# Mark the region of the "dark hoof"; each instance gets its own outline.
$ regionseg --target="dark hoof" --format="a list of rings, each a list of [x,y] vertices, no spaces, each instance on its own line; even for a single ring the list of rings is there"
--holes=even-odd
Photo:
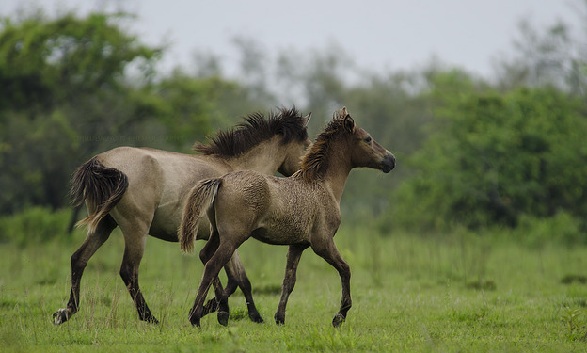
[[[193,326],[199,328],[200,328],[200,317],[199,317],[192,312],[190,312],[189,316],[189,320],[192,325]]]
[[[228,327],[229,313],[229,312],[222,311],[218,311],[217,316],[217,320],[219,324],[226,327],[227,325]]]
[[[195,319],[197,318],[190,318],[190,323],[195,327],[200,328],[200,320],[199,318]]]
[[[148,323],[153,324],[159,324],[159,321],[153,316],[149,316],[143,319],[142,320]]]
[[[333,327],[337,328],[345,321],[345,317],[341,314],[339,313],[335,315],[332,322]]]
[[[260,314],[257,312],[253,312],[255,313],[249,313],[249,316],[250,320],[256,323],[263,323],[264,321]]]
[[[275,321],[278,326],[283,326],[285,324],[285,320],[284,316],[281,316],[277,314],[275,314]]]
[[[53,314],[53,321],[55,325],[59,325],[69,320],[70,314],[69,315],[69,310],[65,309],[59,309],[58,311]]]

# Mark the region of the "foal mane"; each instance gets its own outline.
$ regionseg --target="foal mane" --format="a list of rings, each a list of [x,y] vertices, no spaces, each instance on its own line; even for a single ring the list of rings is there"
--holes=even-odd
[[[301,116],[295,107],[288,109],[280,107],[277,114],[272,112],[267,118],[260,112],[249,114],[244,119],[245,121],[226,131],[220,131],[217,135],[210,139],[208,143],[196,143],[193,148],[196,151],[206,155],[217,155],[223,157],[232,157],[237,156],[249,150],[260,143],[276,135],[282,135],[280,143],[285,144],[293,140],[298,141],[306,140],[308,136],[305,119]]]
[[[294,174],[302,177],[307,182],[314,180],[322,180],[328,165],[328,153],[333,141],[334,141],[344,134],[348,133],[344,126],[344,119],[346,116],[351,117],[346,112],[346,108],[343,108],[344,110],[340,112],[335,112],[332,120],[328,123],[323,132],[318,135],[306,153],[302,158],[300,170],[299,170]]]

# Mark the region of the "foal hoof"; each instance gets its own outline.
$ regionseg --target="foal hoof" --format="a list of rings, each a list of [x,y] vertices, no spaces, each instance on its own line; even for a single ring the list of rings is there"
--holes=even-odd
[[[345,321],[345,317],[341,314],[339,313],[335,315],[332,322],[333,327],[337,328]]]
[[[58,311],[53,314],[53,321],[55,325],[59,325],[69,320],[70,315],[69,314],[69,310],[65,309],[59,309]]]
[[[255,313],[249,313],[249,316],[250,320],[256,323],[263,323],[264,321],[260,314],[257,312],[253,312]]]
[[[275,321],[278,326],[283,326],[285,323],[285,317],[280,315],[276,313],[274,317]]]
[[[151,324],[159,324],[159,321],[153,316],[149,316],[141,320],[144,321]]]
[[[200,328],[200,319],[198,318],[190,317],[190,322],[194,328],[195,327]]]
[[[188,317],[191,324],[195,327],[200,328],[200,317],[196,315],[192,312],[191,311]]]
[[[227,325],[228,327],[229,313],[229,312],[222,311],[218,311],[217,316],[217,320],[219,324],[226,327]]]

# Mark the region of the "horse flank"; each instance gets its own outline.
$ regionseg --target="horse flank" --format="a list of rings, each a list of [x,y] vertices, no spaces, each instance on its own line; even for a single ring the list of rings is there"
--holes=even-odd
[[[187,253],[193,251],[194,245],[194,238],[197,233],[198,229],[199,220],[203,213],[207,211],[213,203],[216,194],[221,184],[221,179],[215,178],[217,179],[209,179],[198,182],[191,190],[184,206],[182,214],[182,221],[179,230],[179,240],[182,251]]]
[[[194,150],[204,155],[215,155],[226,158],[236,157],[275,135],[282,135],[280,143],[285,144],[293,140],[302,141],[308,138],[305,118],[301,116],[295,106],[290,109],[280,107],[277,113],[271,113],[267,118],[261,113],[255,113],[247,115],[244,122],[237,124],[235,128],[219,132],[206,144],[194,144]],[[99,222],[113,209],[123,196],[128,187],[128,177],[121,171],[114,168],[107,168],[95,156],[74,171],[72,178],[70,193],[73,206],[80,206],[85,200],[89,210],[89,215],[75,224],[77,228],[87,224],[89,232],[94,232]]]

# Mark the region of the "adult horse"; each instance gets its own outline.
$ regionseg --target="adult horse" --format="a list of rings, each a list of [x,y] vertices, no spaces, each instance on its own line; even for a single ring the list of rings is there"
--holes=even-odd
[[[135,304],[139,319],[154,323],[159,322],[151,312],[141,292],[138,281],[139,267],[145,248],[148,235],[171,242],[177,242],[182,206],[187,193],[198,180],[220,176],[233,170],[252,169],[265,174],[273,174],[277,171],[286,176],[293,174],[299,167],[300,158],[310,143],[307,131],[308,116],[302,117],[295,108],[289,109],[281,108],[277,114],[272,114],[267,118],[258,113],[247,116],[243,122],[231,130],[218,133],[208,144],[199,144],[194,147],[199,154],[183,154],[143,148],[121,147],[98,154],[77,169],[73,175],[71,193],[74,204],[86,203],[89,215],[80,222],[87,225],[87,237],[82,246],[71,255],[71,291],[67,306],[53,314],[55,324],[60,324],[68,320],[79,308],[80,281],[88,261],[104,243],[115,228],[119,227],[123,233],[125,245],[120,274]],[[226,270],[229,280],[227,291],[229,296],[239,285],[245,295],[249,316],[253,321],[262,322],[251,295],[251,287],[239,258],[236,254],[227,265]],[[196,239],[209,239],[208,227],[202,227]]]
[[[333,239],[341,221],[340,202],[346,180],[352,168],[362,167],[379,169],[386,173],[395,167],[395,157],[380,145],[363,129],[356,126],[344,106],[334,117],[319,136],[302,159],[301,169],[289,178],[279,178],[264,175],[251,171],[236,171],[218,178],[203,180],[192,189],[184,207],[180,232],[180,243],[183,251],[192,249],[194,236],[198,231],[199,218],[206,211],[212,227],[212,234],[199,255],[205,267],[193,308],[190,312],[189,318],[192,325],[199,326],[203,311],[203,304],[212,281],[216,280],[219,271],[229,260],[236,249],[250,237],[275,245],[289,245],[285,275],[282,286],[281,296],[275,318],[277,324],[284,324],[286,305],[295,283],[297,266],[303,251],[309,247],[339,271],[342,289],[341,308],[332,321],[334,327],[340,326],[352,304],[350,290],[350,269],[337,250]],[[220,302],[226,302],[228,297],[221,297]]]

